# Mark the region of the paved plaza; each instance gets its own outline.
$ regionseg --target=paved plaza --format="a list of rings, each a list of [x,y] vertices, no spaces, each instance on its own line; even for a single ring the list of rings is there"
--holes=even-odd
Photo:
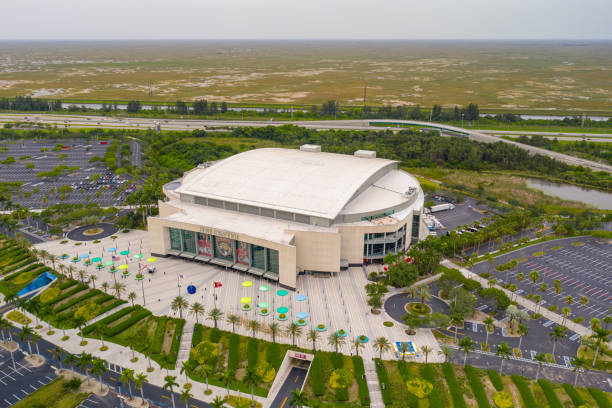
[[[351,268],[331,277],[320,277],[309,275],[299,275],[296,292],[290,291],[284,296],[278,296],[277,291],[283,289],[275,283],[252,275],[226,269],[222,267],[174,258],[158,258],[153,262],[145,262],[151,255],[148,249],[148,234],[143,231],[132,231],[128,233],[119,233],[116,240],[109,237],[96,244],[89,242],[76,247],[72,241],[66,244],[55,241],[38,244],[36,248],[45,249],[56,254],[66,253],[70,257],[60,262],[86,270],[84,262],[74,263],[70,260],[74,256],[88,254],[90,258],[101,257],[103,262],[111,260],[114,255],[129,249],[129,255],[119,255],[115,265],[128,265],[129,276],[122,278],[120,270],[114,274],[108,273],[108,267],[97,271],[94,265],[87,267],[87,273],[97,274],[96,287],[100,288],[104,281],[112,285],[115,280],[126,284],[126,290],[122,297],[133,291],[137,294],[136,303],[143,304],[156,315],[166,315],[178,317],[178,313],[171,310],[171,301],[180,294],[191,303],[196,302],[202,303],[207,311],[216,306],[226,314],[235,313],[246,321],[255,319],[265,326],[277,319],[276,310],[280,307],[289,308],[287,322],[276,321],[283,326],[297,320],[296,313],[307,313],[303,334],[297,340],[298,345],[307,348],[313,347],[306,337],[307,331],[321,323],[328,327],[321,335],[317,345],[318,349],[333,350],[327,343],[327,337],[334,331],[343,329],[348,333],[342,351],[348,355],[351,351],[351,345],[356,336],[367,335],[371,341],[361,352],[367,360],[376,354],[372,344],[375,338],[385,336],[389,341],[412,340],[419,348],[425,344],[438,350],[437,342],[429,330],[418,330],[416,336],[409,336],[404,333],[405,328],[397,323],[392,327],[383,327],[383,322],[392,319],[383,312],[377,316],[369,312],[364,286],[368,283],[361,267]],[[157,271],[151,275],[144,271],[145,278],[142,283],[134,279],[137,269],[146,265],[154,265]],[[257,314],[255,306],[262,302],[268,302],[271,313],[267,317]],[[240,309],[242,297],[251,297],[253,310],[246,312]],[[224,320],[219,322],[219,328],[229,331],[233,328]],[[186,329],[195,322],[195,317],[184,313],[187,322]],[[241,334],[250,335],[250,331],[242,325],[236,329]],[[194,285],[197,289],[196,294],[187,294],[188,285]],[[266,332],[257,336],[271,341],[271,336]],[[290,343],[290,337],[280,337],[279,342]],[[214,290],[214,281],[223,283],[221,288]],[[306,295],[306,300],[296,300],[298,294]],[[245,287],[241,284],[246,281],[252,282],[252,286]],[[269,286],[269,291],[260,291],[260,286]],[[133,258],[138,253],[143,255],[142,259]],[[109,248],[117,248],[116,252],[109,252]],[[205,321],[208,326],[213,325],[213,321]],[[143,286],[146,304],[143,300]]]

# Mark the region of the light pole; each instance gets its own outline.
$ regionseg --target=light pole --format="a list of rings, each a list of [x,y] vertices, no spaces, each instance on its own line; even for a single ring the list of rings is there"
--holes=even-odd
[[[463,129],[463,122],[464,114],[462,111],[461,116],[461,126]]]

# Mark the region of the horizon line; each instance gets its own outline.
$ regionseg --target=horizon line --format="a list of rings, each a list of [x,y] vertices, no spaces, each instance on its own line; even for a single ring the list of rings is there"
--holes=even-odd
[[[374,38],[376,39],[368,38],[215,38],[211,39],[203,38],[124,38],[120,39],[116,38],[98,38],[80,39],[58,38],[7,38],[9,39],[0,38],[0,42],[17,41],[39,41],[43,42],[60,41],[86,42],[89,41],[373,41],[394,41],[398,42],[403,41],[449,41],[453,42],[466,41],[612,41],[612,38],[416,38]]]

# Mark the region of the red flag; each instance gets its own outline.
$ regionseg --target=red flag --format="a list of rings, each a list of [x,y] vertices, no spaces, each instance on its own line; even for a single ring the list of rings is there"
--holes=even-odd
[[[216,282],[215,280],[214,284],[214,288],[222,287],[222,283],[220,282]]]
[[[179,275],[181,279],[183,279],[183,275],[181,274]]]

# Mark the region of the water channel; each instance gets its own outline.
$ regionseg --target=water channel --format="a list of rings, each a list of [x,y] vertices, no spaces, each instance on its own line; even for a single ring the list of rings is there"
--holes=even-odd
[[[528,187],[539,190],[545,193],[545,194],[569,200],[582,202],[600,209],[605,209],[612,210],[612,193],[594,189],[587,188],[561,183],[557,183],[531,178],[527,178],[526,181]]]

